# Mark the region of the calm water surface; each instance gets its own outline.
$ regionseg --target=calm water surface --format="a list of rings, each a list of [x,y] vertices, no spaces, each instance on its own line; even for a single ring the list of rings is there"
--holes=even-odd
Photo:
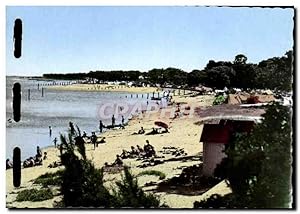
[[[63,91],[46,89],[42,98],[41,85],[49,82],[38,80],[40,81],[16,77],[6,77],[6,154],[7,158],[12,159],[12,152],[14,147],[19,146],[22,152],[21,155],[23,160],[28,157],[35,155],[36,146],[45,147],[52,146],[54,137],[59,137],[59,133],[63,133],[67,131],[69,120],[78,125],[83,132],[84,129],[89,134],[93,131],[98,131],[99,120],[103,119],[105,125],[112,121],[106,118],[104,120],[99,113],[100,106],[109,102],[116,103],[125,103],[131,106],[138,103],[146,107],[147,98],[145,94],[142,99],[140,94],[138,99],[134,94],[132,99],[129,93],[111,92],[98,92],[92,91],[88,92],[72,91]],[[9,122],[9,118],[13,118],[12,113],[12,87],[15,82],[20,82],[22,90],[21,111],[21,121],[17,122]],[[106,113],[112,114],[114,109],[108,108]],[[116,120],[116,124],[121,123],[121,115]],[[52,136],[49,135],[49,126],[52,126]],[[30,100],[28,100],[28,89],[30,89]],[[127,121],[130,112],[124,116]],[[40,86],[40,90],[38,90],[38,83]]]

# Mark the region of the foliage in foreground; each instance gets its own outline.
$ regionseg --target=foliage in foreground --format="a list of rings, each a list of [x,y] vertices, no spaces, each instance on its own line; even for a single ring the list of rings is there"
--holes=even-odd
[[[100,169],[96,169],[92,162],[86,159],[84,144],[79,128],[75,129],[72,123],[70,123],[69,132],[67,141],[66,137],[61,135],[61,141],[63,148],[64,152],[61,156],[61,161],[65,168],[62,177],[61,192],[63,196],[63,202],[65,206],[78,207],[109,207],[111,204],[111,197],[107,189],[103,185],[103,173]],[[75,153],[76,147],[80,155],[78,157]]]
[[[61,176],[63,172],[63,170],[60,170],[54,173],[46,173],[40,176],[34,180],[34,184],[39,184],[43,186],[43,187],[47,187],[53,185],[53,186],[57,186],[61,185],[62,179],[61,181]]]
[[[264,115],[264,119],[262,123],[257,125],[250,135],[243,135],[237,136],[234,142],[226,149],[227,158],[223,160],[221,164],[215,171],[215,175],[223,179],[228,179],[232,190],[232,196],[222,198],[214,196],[205,202],[204,201],[195,203],[195,206],[207,207],[213,201],[220,205],[228,204],[232,207],[243,208],[287,208],[291,207],[291,180],[292,170],[291,166],[292,162],[291,149],[292,142],[291,133],[291,110],[287,107],[274,104],[269,107]]]
[[[115,203],[114,206],[117,207],[132,207],[137,208],[141,207],[146,208],[150,208],[159,207],[160,203],[159,199],[155,196],[152,194],[145,194],[145,193],[138,185],[136,177],[135,178],[126,166],[124,169],[124,173],[122,176],[122,180],[116,182],[117,187],[117,191],[115,189],[113,194],[115,199]]]
[[[71,122],[67,141],[66,137],[61,135],[61,140],[63,147],[63,153],[61,156],[61,161],[65,168],[62,177],[61,192],[63,196],[63,206],[70,207],[158,207],[160,203],[158,199],[153,194],[145,194],[143,190],[137,185],[137,180],[126,167],[124,170],[124,175],[121,181],[116,182],[117,190],[113,190],[113,194],[110,193],[103,184],[103,170],[95,168],[94,164],[86,158],[84,142],[81,136],[79,128],[75,129]],[[78,157],[75,153],[76,148],[79,154]]]
[[[41,190],[35,189],[26,189],[19,192],[16,198],[16,201],[20,202],[23,201],[31,201],[33,202],[38,201],[42,201],[46,200],[51,199],[54,197],[52,191],[48,188],[44,189],[39,189]]]
[[[164,178],[166,177],[165,173],[162,172],[157,170],[146,170],[141,172],[137,175],[140,176],[147,175],[151,175],[158,176],[160,180],[166,179]]]

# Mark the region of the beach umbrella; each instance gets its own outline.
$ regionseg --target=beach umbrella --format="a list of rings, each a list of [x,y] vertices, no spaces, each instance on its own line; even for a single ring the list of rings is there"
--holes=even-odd
[[[155,121],[154,124],[160,127],[162,127],[166,129],[168,128],[168,125],[165,123],[161,121]]]

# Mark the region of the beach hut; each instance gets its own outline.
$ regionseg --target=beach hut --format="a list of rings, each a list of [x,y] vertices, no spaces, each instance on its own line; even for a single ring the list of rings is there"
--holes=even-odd
[[[214,171],[217,165],[221,163],[222,159],[226,157],[225,150],[227,144],[231,143],[231,141],[233,134],[238,133],[246,132],[250,132],[254,125],[254,121],[230,120],[219,120],[217,124],[215,120],[213,124],[207,123],[209,124],[204,124],[200,142],[203,142],[203,175],[210,177],[214,175]]]

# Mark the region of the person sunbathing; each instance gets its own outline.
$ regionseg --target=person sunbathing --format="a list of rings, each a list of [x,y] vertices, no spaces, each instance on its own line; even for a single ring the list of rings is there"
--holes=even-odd
[[[144,134],[145,132],[144,128],[142,126],[141,128],[138,132],[134,132],[132,135]]]
[[[119,154],[118,156],[117,154],[115,162],[112,164],[118,166],[123,166],[123,162]]]
[[[157,129],[156,128],[152,128],[152,131],[146,134],[147,135],[152,135],[159,134]]]
[[[8,169],[13,168],[13,164],[8,158],[6,161],[6,169]]]
[[[169,130],[167,128],[163,128],[165,129],[161,131],[162,135],[164,133],[169,133]]]
[[[35,166],[35,161],[33,157],[31,157],[27,159],[23,162],[23,167],[26,168]]]
[[[131,146],[130,156],[133,157],[137,157],[139,155],[139,151],[137,149],[136,150],[134,146]]]
[[[141,153],[144,153],[144,150],[138,145],[137,144],[137,149],[141,155]]]
[[[145,132],[145,131],[142,126],[141,128],[138,132],[138,134],[144,134]]]
[[[44,155],[43,160],[46,160],[47,158],[47,152],[44,152]]]
[[[121,156],[122,159],[127,159],[129,156],[129,152],[124,149],[123,150],[120,156]]]
[[[145,156],[147,157],[151,157],[155,155],[156,153],[154,147],[150,144],[148,140],[146,140],[146,145],[144,147]]]
[[[42,161],[43,161],[42,157],[38,156],[36,156],[34,160],[34,165],[38,166],[36,165],[42,165]]]
[[[101,144],[106,143],[105,138],[104,136],[99,142]]]

